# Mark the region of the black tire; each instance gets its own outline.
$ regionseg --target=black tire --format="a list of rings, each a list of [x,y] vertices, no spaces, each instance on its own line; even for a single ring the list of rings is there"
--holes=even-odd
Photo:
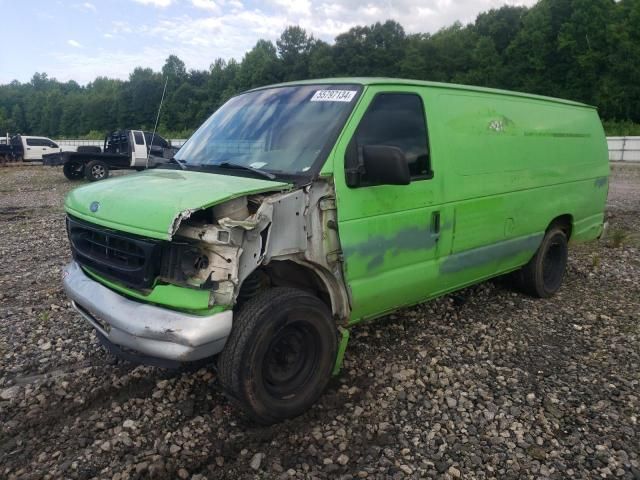
[[[66,178],[73,181],[82,179],[84,175],[84,170],[82,164],[74,162],[68,162],[63,165],[63,172]]]
[[[262,292],[246,302],[234,318],[233,329],[225,347],[217,359],[219,377],[225,392],[233,402],[254,420],[263,424],[270,424],[294,417],[306,411],[318,399],[329,382],[337,353],[337,330],[330,311],[320,299],[304,291],[292,288],[275,287]]]
[[[104,162],[100,160],[92,160],[85,165],[84,172],[85,177],[88,181],[92,182],[106,179],[109,175],[109,169],[108,165]]]
[[[521,284],[525,292],[535,297],[542,298],[548,298],[555,294],[561,287],[565,272],[568,259],[568,243],[566,234],[562,229],[557,226],[552,226],[546,233],[534,257],[521,269],[520,274]]]
[[[78,146],[77,151],[79,153],[101,153],[102,151],[100,147],[98,146],[85,145],[83,146]]]

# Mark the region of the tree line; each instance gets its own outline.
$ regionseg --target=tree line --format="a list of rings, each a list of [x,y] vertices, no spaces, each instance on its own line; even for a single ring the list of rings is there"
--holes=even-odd
[[[384,76],[468,84],[522,91],[570,99],[596,105],[610,134],[640,134],[640,43],[640,0],[541,0],[532,7],[507,6],[481,13],[472,24],[455,23],[434,33],[407,34],[400,24],[392,20],[368,26],[357,26],[337,36],[332,44],[316,38],[297,25],[286,28],[276,42],[261,39],[240,61],[215,59],[208,70],[187,70],[184,62],[174,55],[169,56],[159,73],[149,68],[135,68],[127,80],[99,77],[83,87],[74,81],[61,82],[36,72],[28,83],[13,82],[0,86],[0,131],[40,134],[52,137],[100,137],[107,131],[117,128],[152,128],[166,78],[167,91],[160,120],[160,132],[173,137],[187,136],[228,98],[241,91],[266,84],[302,79],[342,76]]]

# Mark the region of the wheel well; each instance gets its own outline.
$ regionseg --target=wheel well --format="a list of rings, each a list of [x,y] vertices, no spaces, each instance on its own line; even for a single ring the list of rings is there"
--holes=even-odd
[[[275,286],[292,287],[307,291],[318,297],[332,312],[332,304],[330,294],[326,286],[319,276],[311,269],[289,260],[283,260],[281,261],[272,261],[268,265],[260,267],[253,272],[244,280],[239,292],[237,304],[240,305],[263,289]]]
[[[547,231],[553,227],[558,226],[563,230],[569,240],[571,237],[573,225],[573,219],[572,215],[568,214],[563,214],[553,219],[548,226]]]

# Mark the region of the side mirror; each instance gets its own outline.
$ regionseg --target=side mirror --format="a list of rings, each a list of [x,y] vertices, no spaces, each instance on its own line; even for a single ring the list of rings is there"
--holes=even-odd
[[[362,159],[367,182],[376,185],[408,185],[411,180],[410,173],[407,161],[403,151],[398,147],[383,145],[367,145],[362,148]]]

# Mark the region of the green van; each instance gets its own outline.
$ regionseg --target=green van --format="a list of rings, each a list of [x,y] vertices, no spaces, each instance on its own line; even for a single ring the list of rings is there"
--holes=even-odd
[[[341,365],[351,326],[512,271],[525,291],[537,297],[550,297],[560,288],[567,261],[568,243],[592,240],[602,233],[609,172],[606,138],[595,108],[570,101],[485,88],[381,78],[342,78],[289,83],[255,89],[233,97],[212,115],[183,146],[167,168],[124,176],[75,189],[66,197],[67,226],[73,257],[63,274],[64,287],[75,308],[90,323],[105,346],[121,357],[154,365],[172,366],[214,358],[219,380],[233,402],[259,422],[272,423],[298,415],[313,404]]]

